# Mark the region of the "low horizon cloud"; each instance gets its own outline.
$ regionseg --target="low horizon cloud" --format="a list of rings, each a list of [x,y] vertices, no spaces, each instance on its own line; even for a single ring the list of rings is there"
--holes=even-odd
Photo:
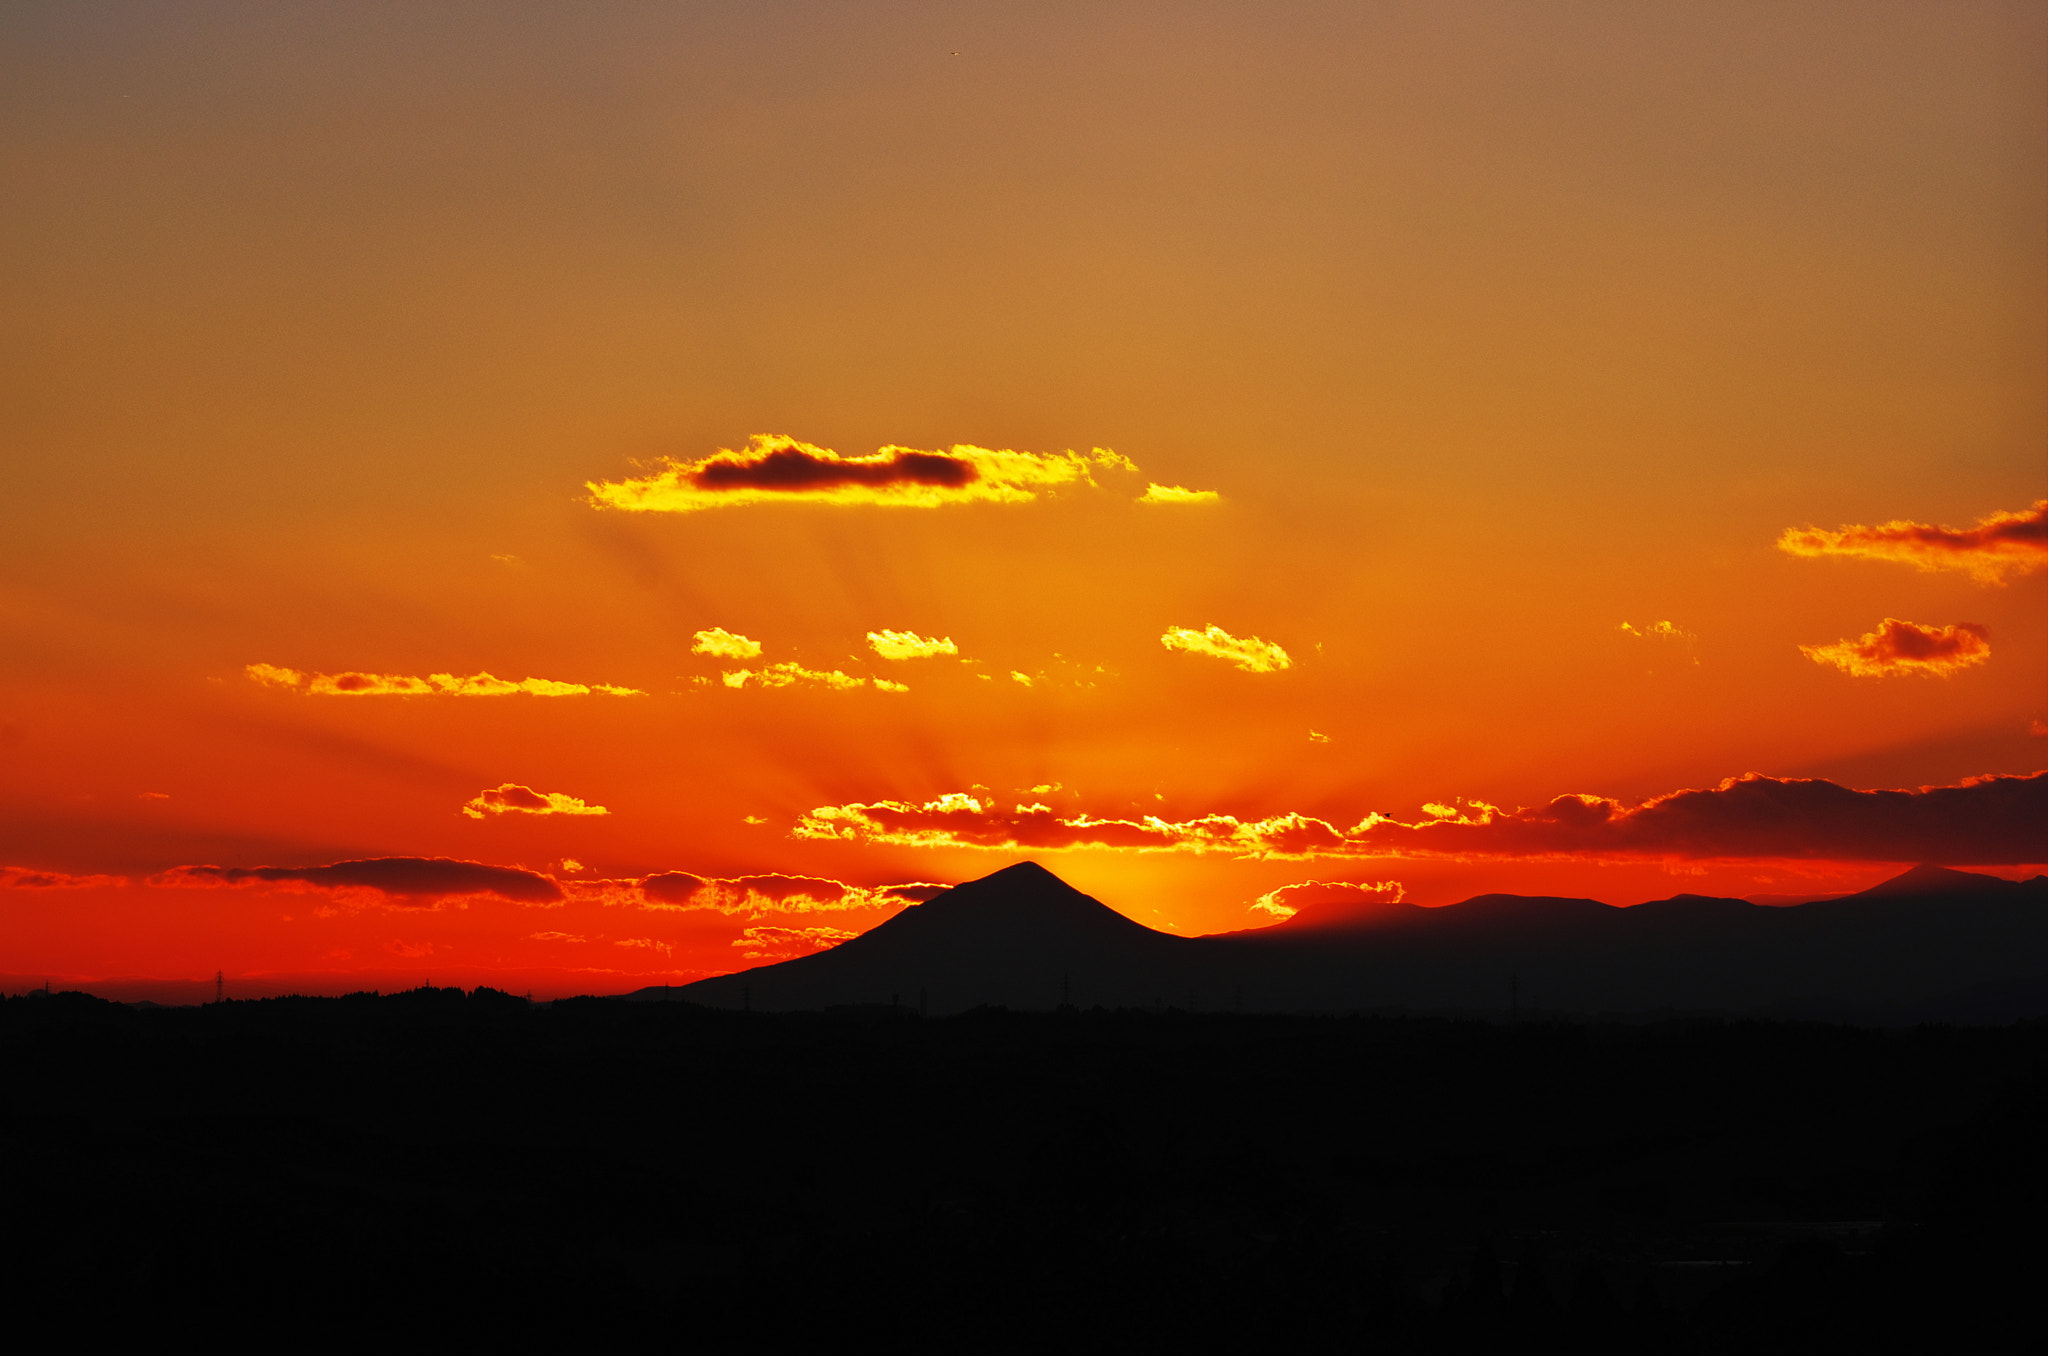
[[[2025,573],[2048,566],[2048,499],[2042,499],[2024,512],[1996,512],[1983,516],[1974,527],[1960,529],[1899,519],[1872,526],[1846,525],[1832,531],[1810,527],[1786,530],[1777,541],[1778,549],[1794,555],[1812,557],[1837,555],[1906,563],[1924,571],[1955,570],[1968,572],[1984,583],[2002,583],[2007,573]]]
[[[912,882],[876,887],[858,886],[831,878],[772,873],[763,873],[730,878],[704,877],[688,872],[674,871],[653,874],[636,882],[640,893],[651,907],[713,911],[728,914],[840,912],[921,903],[945,891],[949,886],[926,882]]]
[[[824,926],[792,927],[769,925],[754,925],[746,928],[730,945],[742,949],[742,959],[759,963],[772,963],[829,949],[861,934],[855,931]]]
[[[1128,459],[1101,447],[1087,452],[1039,453],[991,449],[965,444],[933,452],[891,445],[867,456],[852,457],[784,435],[755,434],[743,450],[725,449],[694,462],[662,458],[659,469],[635,479],[587,482],[592,506],[635,512],[691,512],[720,507],[786,502],[926,508],[969,502],[1026,503],[1044,492],[1068,487],[1094,487],[1096,470],[1138,471]]]
[[[125,876],[99,874],[83,875],[64,872],[11,866],[0,866],[0,889],[64,890],[127,886],[132,882]]]
[[[305,867],[183,865],[150,876],[143,885],[174,889],[241,888],[264,885],[317,889],[345,895],[369,892],[406,907],[430,907],[445,900],[490,895],[518,904],[555,906],[571,903],[661,911],[701,911],[751,917],[898,909],[929,900],[952,887],[935,882],[911,881],[875,886],[857,885],[831,878],[771,872],[724,878],[673,870],[620,879],[566,880],[524,868],[448,858],[393,857],[352,860]],[[0,867],[0,888],[69,888],[133,883],[121,877],[84,877]]]
[[[1405,897],[1405,887],[1400,881],[1358,882],[1309,880],[1279,887],[1260,896],[1248,906],[1251,911],[1264,914],[1275,921],[1285,921],[1307,910],[1340,912],[1366,904],[1399,904]]]
[[[852,676],[837,670],[814,670],[794,661],[784,661],[756,669],[727,670],[720,676],[723,686],[738,689],[750,684],[763,688],[779,688],[799,685],[817,687],[838,691],[848,691],[872,685],[879,690],[897,692],[909,691],[906,685],[879,678],[871,679]]]
[[[213,865],[178,866],[149,878],[148,885],[164,888],[198,888],[263,884],[293,884],[344,892],[368,890],[395,902],[434,901],[476,895],[492,895],[518,903],[554,905],[565,899],[559,884],[550,877],[521,868],[497,866],[451,858],[391,857],[345,861],[310,867],[225,867]]]
[[[1816,663],[1833,666],[1855,677],[1883,677],[1911,674],[1944,677],[1988,660],[1991,651],[1987,628],[1968,622],[1939,627],[1922,625],[1890,617],[1884,619],[1879,629],[1858,638],[1821,646],[1799,646],[1801,652]]]
[[[645,696],[642,690],[610,684],[584,684],[531,677],[517,681],[500,679],[487,672],[462,677],[449,673],[434,673],[424,677],[352,671],[334,674],[310,673],[265,663],[246,664],[244,673],[259,685],[292,689],[303,687],[308,694],[328,696],[385,696],[394,695],[503,696],[519,694],[548,697],[579,696],[595,692],[618,696]]]
[[[1010,850],[1118,849],[1210,853],[1253,859],[1305,859],[1341,857],[1790,859],[1981,865],[2048,863],[2048,771],[2024,775],[1994,774],[1916,790],[1853,790],[1828,781],[1748,774],[1707,789],[1683,789],[1633,805],[1589,794],[1564,794],[1539,807],[1508,810],[1478,800],[1426,804],[1423,819],[1405,821],[1374,811],[1347,828],[1298,812],[1251,820],[1216,813],[1178,822],[1151,815],[1133,819],[1061,814],[1039,803],[1005,811],[988,797],[954,792],[923,803],[884,801],[818,807],[797,819],[792,837],[916,847]]]

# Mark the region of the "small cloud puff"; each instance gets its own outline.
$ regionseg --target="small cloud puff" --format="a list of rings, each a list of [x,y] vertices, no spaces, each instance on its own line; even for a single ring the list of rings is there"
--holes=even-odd
[[[1801,652],[1817,663],[1832,665],[1855,677],[1881,677],[1915,673],[1944,677],[1987,660],[1991,652],[1986,627],[1966,622],[1942,627],[1925,626],[1887,617],[1877,631],[1827,646],[1800,646]]]
[[[1291,667],[1291,660],[1282,647],[1257,637],[1238,638],[1212,624],[1201,632],[1185,627],[1170,627],[1160,640],[1167,649],[1212,656],[1229,662],[1242,671],[1254,673],[1276,672]]]
[[[438,672],[424,677],[350,671],[336,674],[307,673],[259,662],[245,666],[247,677],[261,685],[294,688],[304,684],[309,694],[329,696],[426,695],[497,696],[520,694],[551,697],[588,695],[594,691],[616,696],[645,695],[641,690],[609,684],[584,684],[530,677],[516,682],[498,678],[487,672],[464,676]]]
[[[712,627],[694,633],[691,652],[726,659],[751,659],[759,656],[763,649],[761,644],[744,636],[735,634],[718,627]]]
[[[928,638],[909,631],[885,630],[865,633],[871,649],[882,658],[892,660],[904,660],[942,655],[958,655],[958,648],[950,638]]]
[[[930,508],[952,503],[1033,501],[1042,490],[1078,485],[1093,486],[1096,469],[1136,472],[1129,460],[1107,450],[1045,454],[959,445],[939,452],[888,445],[871,455],[851,457],[782,435],[754,435],[744,450],[725,450],[697,461],[664,460],[659,470],[637,479],[588,483],[592,505],[632,511],[688,512],[733,505],[790,502]]]
[[[1145,493],[1136,500],[1140,503],[1181,505],[1219,502],[1220,498],[1219,492],[1207,490],[1192,490],[1178,486],[1165,486],[1155,482],[1149,484]]]
[[[1667,620],[1661,620],[1639,628],[1627,621],[1621,622],[1618,628],[1621,632],[1637,638],[1679,641],[1688,641],[1696,639],[1694,635],[1676,626]]]
[[[1967,571],[1983,582],[2000,583],[2007,573],[2025,573],[2048,565],[2048,499],[2043,499],[2024,512],[1995,512],[1980,519],[1973,528],[1960,529],[1896,520],[1874,526],[1850,525],[1831,531],[1809,527],[1784,531],[1777,543],[1779,549],[1798,556],[1839,555],[1908,563],[1928,572],[1949,569]]]
[[[482,791],[464,806],[462,812],[467,817],[482,819],[488,814],[500,814],[511,812],[538,815],[604,816],[610,813],[605,807],[591,805],[576,797],[557,792],[542,793],[520,784],[503,783],[499,787]]]

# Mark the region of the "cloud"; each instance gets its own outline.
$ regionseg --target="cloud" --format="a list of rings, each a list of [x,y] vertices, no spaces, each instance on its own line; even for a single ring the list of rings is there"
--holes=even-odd
[[[590,805],[576,797],[556,792],[542,793],[520,784],[505,783],[496,788],[483,790],[463,807],[463,815],[482,820],[487,814],[500,814],[511,812],[539,815],[558,814],[584,816],[600,816],[610,814],[606,807]]]
[[[883,801],[819,807],[802,816],[792,830],[793,837],[924,847],[1040,848],[1047,849],[1091,847],[1215,851],[1248,856],[1297,854],[1318,847],[1342,845],[1342,835],[1321,821],[1293,815],[1246,823],[1228,815],[1212,815],[1176,824],[1152,815],[1134,819],[1098,818],[1085,814],[1065,818],[1044,804],[1018,805],[1006,813],[990,797],[952,792],[928,802]]]
[[[762,646],[749,638],[726,631],[722,628],[714,627],[695,632],[691,649],[693,653],[729,659],[749,659],[757,657],[762,653]]]
[[[296,687],[305,680],[306,675],[300,671],[264,663],[246,665],[245,672],[251,680],[265,686]]]
[[[1060,814],[1039,804],[1005,811],[988,799],[957,792],[926,802],[883,801],[819,807],[800,817],[791,836],[913,847],[980,848],[1006,851],[1092,848],[1210,853],[1246,858],[1293,859],[1349,857],[1535,857],[1841,860],[1988,864],[2048,862],[2048,771],[2024,776],[1991,775],[1919,790],[1852,790],[1824,780],[1781,779],[1755,774],[1725,780],[1714,788],[1681,790],[1634,805],[1587,794],[1562,795],[1539,807],[1507,810],[1477,800],[1424,806],[1424,818],[1407,822],[1374,811],[1349,827],[1295,812],[1246,821],[1224,813],[1175,822],[1156,816],[1113,818]]]
[[[1878,631],[1825,646],[1800,646],[1801,652],[1817,663],[1832,665],[1855,677],[1878,677],[1911,674],[1946,676],[1989,659],[1990,649],[1986,627],[1966,622],[1944,627],[1926,626],[1886,617]]]
[[[1282,647],[1256,637],[1240,638],[1231,635],[1218,626],[1210,625],[1203,632],[1184,627],[1170,627],[1161,638],[1161,643],[1169,649],[1208,655],[1228,661],[1242,671],[1256,673],[1276,672],[1291,667],[1291,660]]]
[[[660,469],[638,479],[587,483],[593,506],[645,512],[687,512],[732,505],[791,502],[931,508],[956,502],[1032,502],[1041,491],[1071,486],[1093,486],[1097,469],[1136,472],[1130,461],[1107,449],[1046,454],[957,445],[946,451],[924,451],[889,445],[868,456],[850,457],[782,435],[754,435],[744,450],[725,450],[695,462],[664,459]]]
[[[1667,620],[1661,620],[1639,628],[1626,621],[1620,623],[1618,630],[1635,638],[1681,641],[1688,641],[1696,639],[1694,635],[1676,626]]]
[[[438,672],[425,677],[351,671],[334,674],[308,673],[258,662],[244,667],[249,679],[263,685],[296,688],[303,683],[310,694],[330,696],[418,695],[499,696],[518,694],[553,697],[587,695],[594,691],[611,695],[646,695],[642,690],[608,684],[584,684],[530,677],[516,682],[498,678],[487,672],[466,676]]]
[[[106,875],[78,875],[56,871],[45,871],[19,867],[5,866],[0,868],[0,889],[76,889],[124,886],[130,883],[125,877]]]
[[[445,858],[396,857],[347,861],[304,868],[261,867],[179,866],[152,878],[147,883],[161,887],[198,887],[284,883],[338,891],[370,890],[404,903],[483,894],[528,904],[553,904],[562,901],[562,891],[553,879],[527,870]]]
[[[779,961],[828,949],[861,934],[856,932],[828,927],[787,927],[762,925],[749,927],[730,945],[743,949],[743,959],[761,961]]]
[[[1192,490],[1177,486],[1166,486],[1155,483],[1149,484],[1145,493],[1136,500],[1140,503],[1181,505],[1219,502],[1221,496],[1218,492],[1207,490]]]
[[[903,660],[941,655],[958,655],[958,650],[951,638],[928,638],[909,631],[882,630],[867,632],[866,637],[871,649],[882,658],[892,660]]]
[[[850,690],[866,686],[869,680],[851,676],[840,671],[812,670],[792,661],[770,665],[758,670],[746,669],[730,670],[722,674],[721,680],[726,687],[739,688],[751,682],[756,686],[774,688],[795,685],[821,686],[834,690]],[[901,685],[893,685],[887,690],[904,691],[908,689]]]
[[[1400,903],[1406,892],[1399,881],[1355,882],[1310,880],[1280,887],[1261,896],[1248,907],[1253,911],[1266,914],[1277,920],[1284,920],[1304,911],[1339,913],[1350,912],[1359,905]]]
[[[1973,528],[1960,529],[1896,520],[1873,526],[1847,525],[1831,532],[1817,528],[1787,529],[1776,542],[1780,550],[1799,556],[1841,555],[1907,563],[1923,570],[1963,570],[1985,582],[2000,583],[2007,573],[2024,573],[2048,565],[2048,499],[2043,499],[2024,512],[1995,512],[1980,519]]]
[[[950,887],[923,881],[875,887],[853,885],[833,879],[772,873],[726,878],[707,878],[681,871],[651,874],[638,883],[643,898],[654,906],[757,916],[768,913],[797,914],[899,907],[928,899]]]

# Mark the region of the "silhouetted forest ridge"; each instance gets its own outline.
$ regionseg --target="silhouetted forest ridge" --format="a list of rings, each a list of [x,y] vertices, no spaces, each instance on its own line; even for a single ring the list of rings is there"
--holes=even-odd
[[[1619,1022],[1117,1011],[916,1016],[885,1006],[788,1015],[586,997],[536,1005],[500,992],[446,989],[142,1009],[64,993],[0,1000],[0,1287],[17,1330],[306,1332],[325,1342],[688,1343],[720,1349],[1315,1351],[1711,1356],[2039,1351],[2039,1224],[2048,1205],[2048,1022],[1881,1030],[1811,1022],[1694,1020]]]
[[[1435,909],[1390,902],[1306,910],[1274,927],[1187,939],[1146,928],[1069,886],[1041,866],[1027,861],[949,890],[828,951],[679,987],[641,990],[634,998],[681,998],[713,1006],[781,1012],[880,1002],[940,1015],[992,1004],[1024,1009],[1145,1007],[1284,1012],[1386,1010],[1585,1013],[1724,1012],[1889,1023],[1931,1020],[1999,1022],[2048,1013],[2048,876],[2017,882],[1924,864],[1861,893],[1788,907],[1686,894],[1625,908],[1587,899],[1489,894]]]

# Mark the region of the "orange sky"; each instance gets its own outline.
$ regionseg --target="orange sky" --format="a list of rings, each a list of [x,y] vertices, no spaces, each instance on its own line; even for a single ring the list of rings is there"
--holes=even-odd
[[[2048,495],[2048,13],[2036,3],[1290,6],[651,5],[18,7],[0,15],[0,288],[0,985],[230,975],[250,991],[462,980],[572,993],[691,978],[831,942],[903,906],[881,886],[956,883],[1029,855],[1138,920],[1187,933],[1260,925],[1259,897],[1301,880],[1394,882],[1426,904],[1496,888],[1608,898],[1858,889],[1923,854],[2016,875],[2040,867],[2028,785],[1963,781],[2048,768],[2048,584],[2036,503]],[[1869,828],[1894,802],[1848,800],[1838,815],[1771,783],[1633,809],[1750,773],[1855,789],[1959,787],[1896,812],[1990,825],[1968,841]],[[380,859],[450,859],[527,876],[349,876],[307,869]],[[1744,828],[1673,827],[1731,806]],[[641,884],[671,872],[754,885]]]

